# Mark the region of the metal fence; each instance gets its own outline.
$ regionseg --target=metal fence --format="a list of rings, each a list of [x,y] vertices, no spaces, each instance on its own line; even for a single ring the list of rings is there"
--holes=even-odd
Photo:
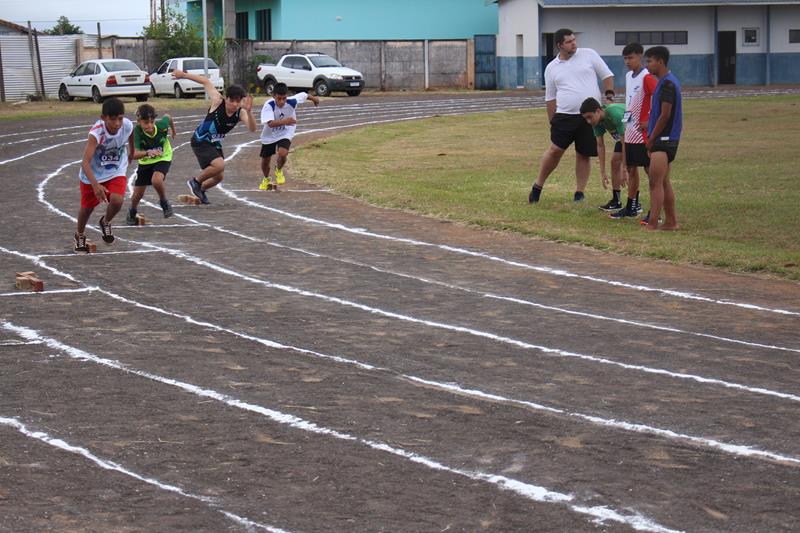
[[[78,48],[81,35],[55,36],[43,36],[11,35],[1,35],[0,40],[0,54],[2,58],[2,69],[0,73],[0,81],[5,100],[20,100],[32,96],[41,96],[42,80],[39,75],[41,71],[46,97],[56,97],[60,80],[70,72],[77,62]],[[36,48],[36,41],[38,41],[38,55]]]

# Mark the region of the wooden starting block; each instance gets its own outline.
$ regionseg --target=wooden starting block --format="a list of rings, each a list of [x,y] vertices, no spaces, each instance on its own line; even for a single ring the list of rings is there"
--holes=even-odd
[[[88,253],[97,253],[97,244],[87,239],[86,241],[86,245],[88,249]]]
[[[140,214],[137,214],[136,216],[137,224],[138,226],[142,226],[146,225],[146,220],[144,216]]]
[[[193,195],[183,194],[177,196],[177,201],[183,204],[188,205],[200,205],[202,201]]]
[[[38,292],[44,291],[44,285],[43,281],[37,278],[34,272],[16,272],[16,281],[15,285],[18,290],[32,290]]]

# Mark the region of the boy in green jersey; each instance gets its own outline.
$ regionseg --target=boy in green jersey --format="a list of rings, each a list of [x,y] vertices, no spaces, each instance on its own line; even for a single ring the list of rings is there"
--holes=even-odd
[[[607,189],[609,180],[606,172],[604,134],[608,132],[615,141],[614,152],[611,161],[611,179],[613,196],[609,202],[599,208],[605,211],[615,211],[623,208],[620,199],[621,188],[627,184],[627,170],[623,162],[625,158],[623,139],[625,127],[624,123],[625,117],[625,104],[612,104],[602,105],[593,98],[588,98],[581,104],[580,113],[593,128],[597,144],[597,149],[603,188]]]
[[[156,110],[148,104],[144,104],[137,109],[137,124],[134,129],[134,138],[135,158],[139,158],[139,163],[136,180],[134,184],[131,205],[126,219],[127,225],[137,225],[137,208],[145,192],[147,186],[152,185],[158,194],[165,219],[173,215],[173,210],[167,198],[164,182],[170,167],[172,158],[172,149],[168,136],[168,129],[173,139],[176,135],[174,123],[170,115],[165,115],[156,121]]]

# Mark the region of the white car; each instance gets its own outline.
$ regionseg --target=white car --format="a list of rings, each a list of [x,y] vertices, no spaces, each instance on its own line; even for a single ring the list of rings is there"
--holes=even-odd
[[[140,69],[135,63],[126,59],[96,59],[83,62],[61,80],[58,93],[60,101],[71,101],[76,97],[90,98],[96,103],[101,103],[106,97],[115,96],[135,96],[137,101],[146,101],[150,92],[150,86],[148,74]]]
[[[351,96],[359,96],[365,85],[365,81],[361,72],[342,66],[338,61],[327,55],[318,53],[284,55],[276,65],[264,63],[257,66],[257,77],[261,82],[267,94],[271,94],[276,83],[285,83],[289,88],[309,91],[313,89],[318,96],[328,96],[334,91],[344,91]]]
[[[159,94],[172,94],[177,98],[205,93],[202,84],[186,79],[174,79],[172,72],[177,69],[194,74],[204,75],[205,70],[203,57],[180,57],[166,60],[155,72],[150,75],[151,95],[155,96]],[[224,80],[220,75],[219,66],[209,57],[208,62],[208,75],[217,90],[222,91],[224,86]]]

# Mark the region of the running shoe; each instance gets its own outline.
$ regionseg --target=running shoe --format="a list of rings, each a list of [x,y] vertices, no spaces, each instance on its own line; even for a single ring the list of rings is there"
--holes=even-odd
[[[264,191],[269,190],[270,186],[270,182],[269,178],[265,177],[264,177],[258,189]]]
[[[202,201],[203,197],[202,193],[203,194],[200,183],[194,178],[191,178],[186,182],[192,194]]]
[[[89,249],[86,243],[86,238],[85,234],[80,234],[76,233],[74,234],[75,246],[75,252],[80,253],[88,253]]]
[[[576,202],[582,202],[585,200],[585,196],[583,192],[577,190],[574,194],[573,201]]]
[[[650,211],[648,211],[648,213],[640,220],[640,224],[642,225],[646,225],[649,223]],[[663,221],[660,217],[658,221],[660,223]]]
[[[539,201],[542,190],[542,189],[537,187],[534,185],[531,190],[529,194],[528,201],[530,203],[536,203]]]
[[[637,215],[641,214],[643,211],[642,205],[637,202],[635,205],[635,208],[634,208]]]
[[[604,205],[600,206],[599,205],[599,209],[605,211],[617,211],[623,208],[623,207],[619,200],[612,199]]]
[[[103,241],[109,244],[113,243],[115,238],[112,231],[111,224],[106,222],[103,215],[99,220],[98,224],[101,230],[102,236]]]
[[[200,190],[200,197],[201,203],[206,205],[210,204],[210,202],[207,197],[206,192],[201,189]]]
[[[622,219],[628,217],[634,217],[639,216],[635,208],[630,208],[626,207],[616,212],[610,214],[610,218],[617,220]]]
[[[173,209],[170,204],[168,200],[166,198],[162,200],[161,199],[160,203],[163,213],[164,218],[169,218],[174,215]]]
[[[276,178],[276,182],[277,184],[281,184],[285,183],[285,176],[282,170],[282,169],[276,167],[274,173]]]
[[[132,209],[130,209],[126,217],[126,224],[129,226],[134,226],[138,225],[138,222],[136,216],[137,215],[137,211]]]

